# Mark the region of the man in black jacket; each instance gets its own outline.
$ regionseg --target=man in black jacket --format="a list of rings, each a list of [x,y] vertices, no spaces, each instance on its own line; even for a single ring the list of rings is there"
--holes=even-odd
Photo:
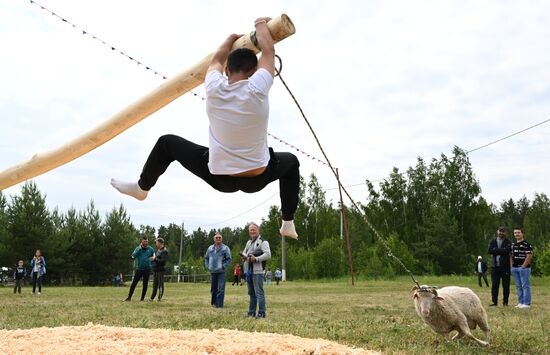
[[[507,307],[510,290],[510,281],[511,271],[509,257],[512,245],[509,239],[506,238],[506,230],[504,226],[500,226],[497,231],[497,237],[489,242],[488,253],[492,255],[493,260],[491,273],[492,287],[492,304],[489,306],[497,306],[498,302],[498,297],[500,282],[502,279],[503,291],[503,305]]]
[[[153,283],[153,290],[149,301],[154,301],[156,295],[158,290],[158,301],[160,302],[163,296],[164,292],[164,279],[165,265],[168,258],[168,253],[165,247],[165,243],[163,238],[157,238],[155,242],[156,244],[157,250],[154,255],[154,258],[152,262],[152,269],[154,274]]]

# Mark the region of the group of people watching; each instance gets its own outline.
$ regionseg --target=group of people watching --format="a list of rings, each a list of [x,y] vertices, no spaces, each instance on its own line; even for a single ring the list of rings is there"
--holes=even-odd
[[[251,223],[248,228],[250,238],[240,256],[243,263],[243,267],[242,274],[238,265],[235,266],[234,272],[235,280],[232,284],[238,284],[242,275],[245,275],[249,298],[248,316],[259,318],[265,318],[266,314],[266,309],[265,294],[263,288],[264,274],[266,270],[266,264],[271,258],[271,254],[269,242],[261,237],[259,225]],[[232,261],[230,248],[222,242],[222,237],[219,233],[214,236],[214,243],[207,249],[204,260],[205,268],[210,272],[211,278],[211,305],[217,308],[223,308],[226,278],[226,272]]]
[[[264,275],[266,270],[266,262],[271,259],[271,254],[269,242],[261,237],[259,225],[251,223],[248,228],[250,237],[244,249],[240,254],[243,264],[243,273],[246,277],[249,299],[248,316],[259,318],[264,318],[266,314],[265,294],[263,288]],[[144,281],[140,300],[144,301],[147,293],[149,276],[153,271],[153,290],[149,300],[154,301],[158,291],[158,302],[162,299],[164,292],[164,278],[165,266],[168,255],[163,238],[155,239],[157,250],[148,245],[148,237],[143,237],[141,242],[132,253],[132,257],[135,261],[135,271],[128,295],[124,301],[131,301],[135,289],[140,280]],[[218,233],[213,236],[214,243],[207,248],[204,258],[204,265],[210,274],[211,293],[211,305],[217,308],[223,308],[224,304],[226,273],[232,261],[231,251],[229,247],[222,242],[223,236]],[[276,276],[277,284],[280,280],[280,271],[277,269]]]
[[[43,278],[46,273],[46,262],[45,258],[41,254],[41,250],[37,249],[33,257],[29,262],[30,270],[29,274],[27,274],[27,270],[24,265],[24,260],[19,260],[14,272],[14,294],[17,293],[21,294],[21,290],[26,276],[30,274],[32,285],[32,293],[36,294],[36,290],[38,287],[38,292],[37,294],[41,294],[42,290]]]
[[[497,236],[491,240],[488,246],[488,253],[492,255],[491,279],[492,287],[491,291],[492,301],[491,306],[497,306],[499,293],[500,284],[502,283],[503,293],[503,306],[508,306],[510,290],[510,279],[512,274],[517,291],[518,301],[516,308],[530,308],[531,304],[531,289],[530,285],[531,267],[531,262],[533,255],[533,250],[531,244],[524,239],[523,228],[516,227],[512,230],[516,242],[512,242],[506,238],[506,228],[502,226],[497,229]],[[480,287],[482,287],[481,279],[483,278],[488,287],[487,276],[486,278],[487,265],[480,255],[476,262],[475,270],[478,276],[478,282]]]
[[[150,301],[154,301],[158,294],[158,302],[162,300],[164,293],[164,281],[165,265],[168,258],[168,253],[165,247],[165,242],[163,238],[156,238],[155,243],[157,248],[156,252],[148,243],[148,238],[144,236],[140,244],[135,249],[131,256],[135,261],[135,270],[134,274],[127,298],[123,301],[130,302],[135,289],[140,280],[144,281],[140,300],[144,302],[147,292],[149,278],[152,270],[153,274],[153,290],[150,296]]]

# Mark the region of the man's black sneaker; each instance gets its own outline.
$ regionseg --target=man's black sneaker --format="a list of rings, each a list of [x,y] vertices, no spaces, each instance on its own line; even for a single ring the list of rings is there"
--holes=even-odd
[[[493,303],[488,306],[493,307],[497,306],[497,304]]]
[[[266,317],[266,314],[264,313],[258,313],[258,314],[255,318],[255,319],[264,318]]]

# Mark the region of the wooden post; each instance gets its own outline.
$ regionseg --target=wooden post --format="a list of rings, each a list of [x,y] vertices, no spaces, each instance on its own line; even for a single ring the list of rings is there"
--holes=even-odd
[[[340,200],[341,212],[341,216],[343,223],[344,228],[346,237],[347,248],[348,260],[349,268],[352,280],[352,286],[354,286],[354,272],[352,260],[350,243],[348,227],[345,216],[345,208],[343,203],[341,183],[339,177],[338,168],[336,168],[336,175],[338,183],[339,188]]]
[[[213,55],[212,53],[190,68],[170,79],[153,91],[128,106],[124,109],[96,127],[58,148],[44,153],[36,154],[29,160],[0,172],[0,191],[18,183],[42,174],[67,163],[89,152],[113,138],[174,100],[185,93],[203,84],[206,71]],[[271,20],[267,25],[275,42],[278,42],[295,33],[295,27],[287,15],[283,14]],[[244,35],[235,42],[233,48],[246,47],[256,52],[260,51],[254,46],[250,35]]]

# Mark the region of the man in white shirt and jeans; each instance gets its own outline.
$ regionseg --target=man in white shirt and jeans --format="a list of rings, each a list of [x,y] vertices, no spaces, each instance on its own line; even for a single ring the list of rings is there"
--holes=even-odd
[[[260,191],[269,183],[279,179],[282,216],[283,221],[280,231],[281,235],[298,238],[293,221],[298,202],[299,184],[299,161],[293,154],[285,152],[275,153],[267,144],[267,131],[269,115],[269,104],[268,95],[273,82],[274,70],[274,43],[267,27],[268,17],[262,17],[255,21],[257,43],[262,52],[259,60],[250,49],[240,48],[230,52],[233,44],[241,35],[232,34],[223,42],[214,55],[208,68],[205,80],[206,98],[206,109],[210,124],[209,133],[209,148],[201,146],[175,135],[165,135],[160,137],[150,154],[144,166],[138,182],[128,183],[112,179],[111,183],[118,191],[143,201],[150,190],[172,162],[176,160],[187,169],[221,192],[231,192],[242,191],[248,193]],[[226,77],[222,74],[226,60],[228,64],[225,68]]]

